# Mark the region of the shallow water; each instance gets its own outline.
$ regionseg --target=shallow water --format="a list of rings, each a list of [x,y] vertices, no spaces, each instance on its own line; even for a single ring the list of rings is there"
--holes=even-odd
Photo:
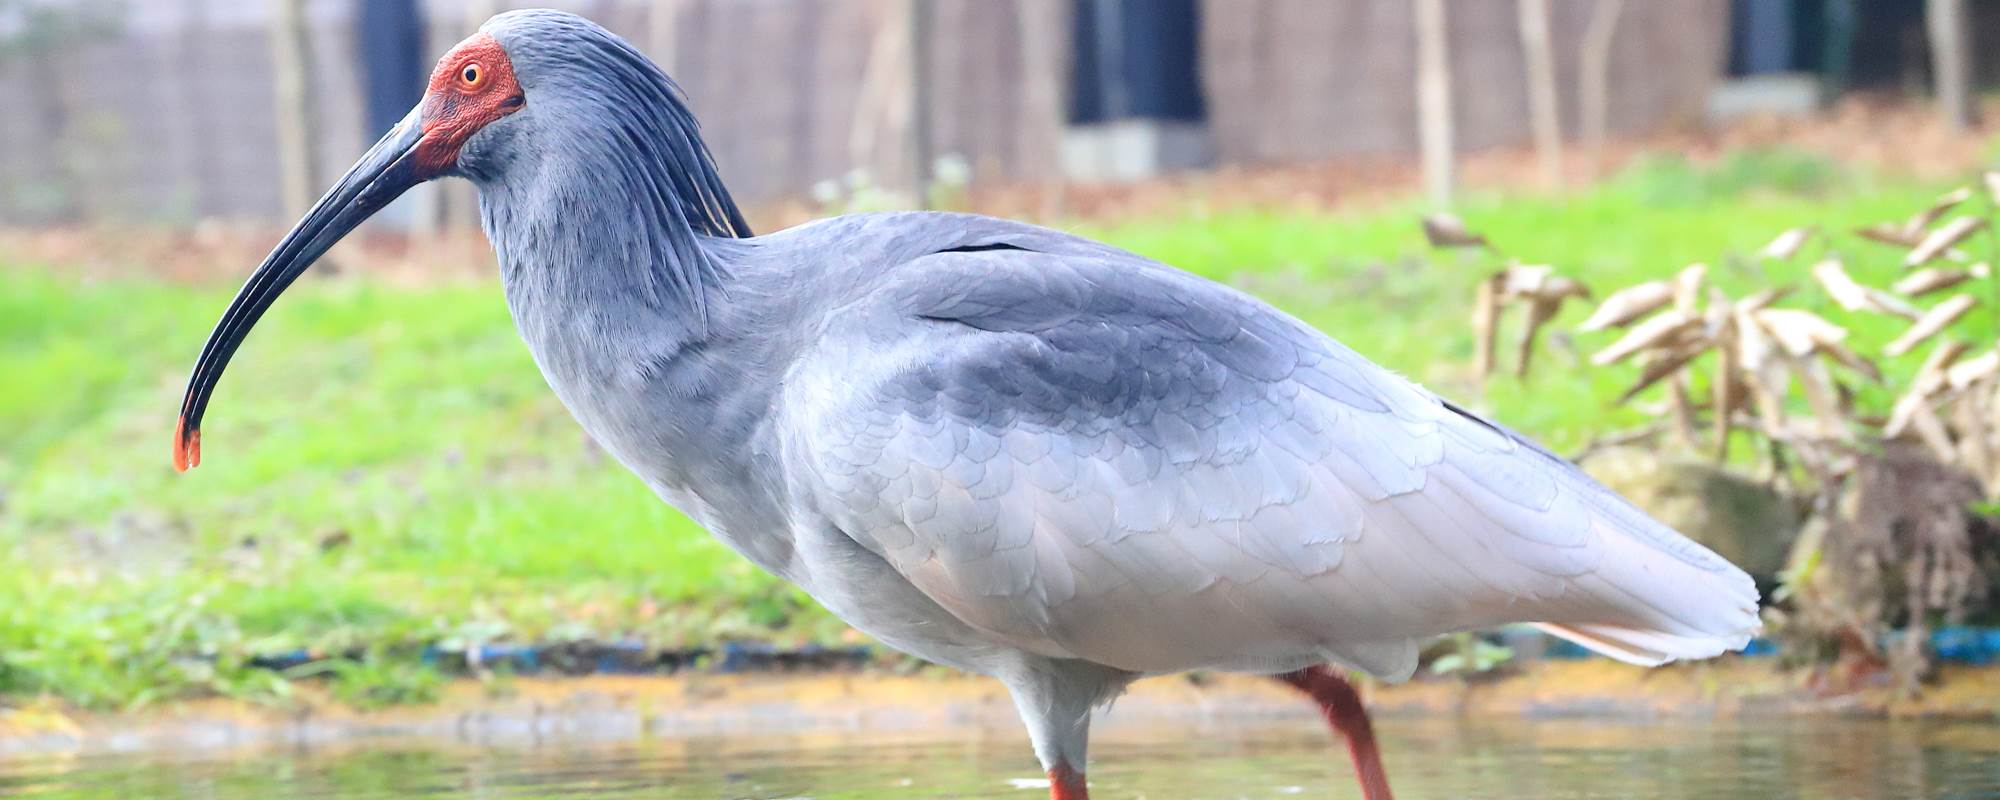
[[[776,737],[656,739],[610,745],[467,746],[401,741],[325,751],[302,750],[226,758],[164,755],[0,761],[0,795],[39,798],[543,798],[1044,798],[1047,793],[1018,730],[952,730],[920,737],[853,732]],[[1985,724],[1831,720],[1747,722],[1385,719],[1378,723],[1399,798],[2000,798],[2000,727]],[[1095,798],[1358,798],[1346,761],[1317,723],[1303,721],[1102,726],[1093,751],[1090,776]]]

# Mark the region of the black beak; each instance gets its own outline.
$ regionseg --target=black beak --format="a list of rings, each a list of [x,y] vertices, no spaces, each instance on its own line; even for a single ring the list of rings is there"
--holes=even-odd
[[[213,389],[227,363],[251,329],[278,296],[329,249],[361,223],[414,186],[434,176],[421,174],[411,155],[424,136],[415,111],[366,152],[350,170],[278,244],[239,291],[208,338],[191,375],[175,433],[174,466],[183,471],[200,463],[200,423]]]

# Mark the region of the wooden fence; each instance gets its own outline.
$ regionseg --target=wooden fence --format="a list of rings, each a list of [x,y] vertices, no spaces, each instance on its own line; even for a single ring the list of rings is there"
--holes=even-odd
[[[268,3],[237,0],[0,0],[0,225],[111,219],[185,223],[208,217],[281,218]],[[732,188],[749,203],[804,192],[815,183],[865,168],[884,185],[897,185],[909,169],[902,138],[908,124],[902,0],[537,0],[591,16],[654,54],[687,89]],[[1203,77],[1216,153],[1221,163],[1263,163],[1415,151],[1411,27],[1406,0],[1208,0],[1203,7]],[[1047,178],[1055,174],[1071,43],[1072,0],[935,0],[932,63],[934,152],[963,156],[975,180]],[[1628,1],[1612,65],[1614,129],[1639,131],[1693,115],[1720,70],[1728,16],[1721,0]],[[1452,0],[1451,37],[1460,147],[1468,149],[1527,140],[1527,119],[1514,4],[1505,0]],[[337,174],[367,144],[354,28],[355,0],[309,0],[316,164],[321,180]],[[491,12],[528,2],[433,0],[428,3],[430,51],[441,52]],[[1575,45],[1593,0],[1553,0],[1552,27],[1567,114],[1574,116]],[[102,11],[102,20],[53,24],[34,34],[6,12],[24,2],[52,7],[65,19]]]

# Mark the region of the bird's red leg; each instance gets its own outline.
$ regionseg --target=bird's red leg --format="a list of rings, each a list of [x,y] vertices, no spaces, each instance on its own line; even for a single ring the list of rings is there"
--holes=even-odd
[[[1318,703],[1324,716],[1332,728],[1345,740],[1366,800],[1393,800],[1370,720],[1358,694],[1350,683],[1331,669],[1323,665],[1277,676],[1282,681],[1302,691]]]
[[[1060,762],[1056,767],[1048,771],[1051,790],[1051,800],[1088,800],[1084,774]]]

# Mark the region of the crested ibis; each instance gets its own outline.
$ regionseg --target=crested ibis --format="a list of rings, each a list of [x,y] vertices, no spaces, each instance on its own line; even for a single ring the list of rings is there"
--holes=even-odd
[[[1010,690],[1056,799],[1081,800],[1090,714],[1137,678],[1204,668],[1275,676],[1312,698],[1347,744],[1367,798],[1390,793],[1361,699],[1334,665],[1393,681],[1411,676],[1424,637],[1524,621],[1614,658],[1646,666],[1740,649],[1758,628],[1758,593],[1746,573],[1643,513],[1549,451],[1378,366],[1311,327],[1242,292],[1103,244],[1028,224],[962,213],[887,213],[841,216],[755,237],[731,198],[677,86],[633,46],[582,17],[543,10],[500,14],[442,57],[420,105],[363,155],[257,268],[210,335],[190,378],[173,447],[178,468],[198,463],[202,414],[225,364],[272,301],[335,242],[412,185],[452,175],[475,183],[511,315],[547,382],[586,432],[660,495],[757,565],[797,584],[856,629],[924,659],[995,677]]]

